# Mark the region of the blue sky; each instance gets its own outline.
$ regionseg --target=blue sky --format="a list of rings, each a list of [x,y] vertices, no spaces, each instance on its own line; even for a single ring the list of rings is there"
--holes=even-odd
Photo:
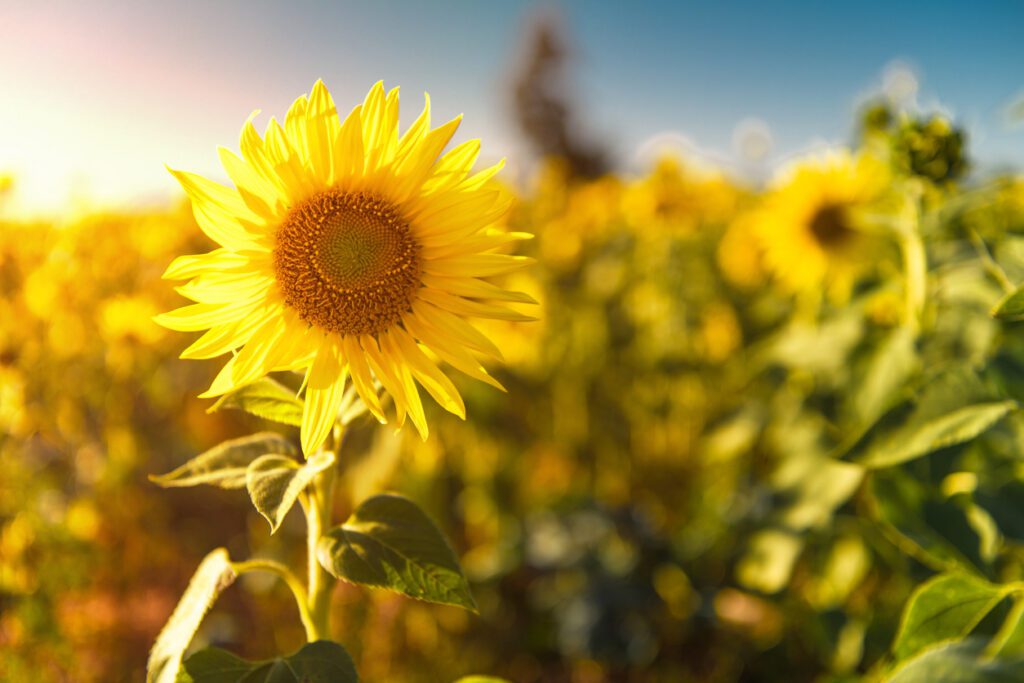
[[[47,211],[70,198],[106,203],[131,203],[171,196],[176,191],[162,164],[218,175],[216,145],[236,146],[239,126],[253,109],[281,116],[291,101],[322,76],[343,110],[360,99],[376,79],[402,86],[405,121],[416,115],[424,89],[431,93],[436,119],[465,112],[461,138],[481,137],[491,157],[507,156],[521,175],[529,165],[508,107],[507,84],[530,13],[548,8],[559,12],[576,55],[570,69],[587,130],[613,147],[625,165],[637,166],[637,151],[653,138],[684,137],[695,154],[731,165],[734,133],[743,120],[756,119],[769,129],[775,145],[767,163],[775,163],[820,144],[848,140],[855,105],[881,86],[884,71],[897,61],[911,67],[921,85],[915,99],[925,110],[941,106],[970,130],[972,152],[985,165],[1024,166],[1024,128],[1009,128],[1004,119],[1005,106],[1024,93],[1024,2],[959,3],[695,2],[604,3],[583,1],[502,3],[443,0],[436,2],[155,2],[5,1],[0,10],[0,166],[18,174],[23,211]]]

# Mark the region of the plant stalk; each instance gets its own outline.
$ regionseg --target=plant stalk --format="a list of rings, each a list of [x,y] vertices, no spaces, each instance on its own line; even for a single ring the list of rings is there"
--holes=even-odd
[[[292,592],[298,608],[301,620],[306,632],[307,640],[311,641],[316,639],[316,629],[307,604],[308,598],[306,589],[299,578],[285,565],[275,561],[266,559],[252,559],[245,561],[232,563],[232,567],[236,574],[258,571],[268,572],[276,575],[282,579]]]
[[[925,306],[927,293],[927,257],[920,231],[920,220],[921,210],[919,197],[913,196],[907,199],[900,222],[900,247],[903,255],[905,279],[905,324],[915,331],[919,330]]]
[[[336,466],[332,466],[317,475],[312,485],[312,491],[306,511],[307,516],[308,594],[307,607],[310,617],[312,629],[307,631],[307,641],[312,642],[317,640],[330,638],[330,600],[336,580],[319,562],[317,556],[317,549],[320,538],[331,527]]]

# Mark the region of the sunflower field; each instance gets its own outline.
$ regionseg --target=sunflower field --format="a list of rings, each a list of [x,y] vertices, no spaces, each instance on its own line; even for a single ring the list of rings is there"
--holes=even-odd
[[[879,95],[854,114],[850,143],[793,158],[763,183],[748,182],[677,153],[660,153],[640,174],[619,170],[598,147],[561,134],[570,124],[538,82],[546,62],[539,56],[513,92],[520,125],[543,159],[522,184],[476,160],[487,140],[450,143],[461,121],[431,121],[431,106],[406,97],[401,107],[423,113],[399,127],[399,92],[378,83],[358,102],[318,82],[261,130],[246,121],[237,151],[220,152],[230,186],[175,168],[183,192],[168,209],[85,211],[64,222],[0,216],[0,680],[15,683],[347,681],[434,683],[791,681],[916,683],[1024,681],[1024,287],[1024,175],[973,175],[968,134],[945,113],[907,109]],[[20,179],[2,177],[0,209]]]

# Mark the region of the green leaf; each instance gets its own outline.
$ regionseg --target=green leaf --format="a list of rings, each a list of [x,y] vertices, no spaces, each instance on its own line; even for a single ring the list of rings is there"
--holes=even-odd
[[[939,376],[927,385],[913,408],[906,404],[892,411],[880,422],[888,425],[898,421],[893,427],[873,429],[845,454],[845,458],[870,468],[890,467],[928,454],[936,450],[968,441],[986,430],[1018,406],[1016,401],[999,399],[970,369],[959,368]]]
[[[271,526],[271,533],[275,532],[301,493],[317,474],[333,465],[335,458],[332,452],[321,451],[301,465],[289,457],[270,454],[259,457],[250,464],[246,473],[246,487],[254,506],[267,520]]]
[[[183,669],[189,677],[189,683],[252,683],[357,683],[358,677],[351,657],[339,643],[322,640],[305,645],[295,653],[287,657],[264,661],[250,662],[219,648],[209,648],[195,653],[185,660]]]
[[[318,548],[318,560],[334,576],[354,583],[393,590],[418,599],[457,606],[476,611],[476,606],[455,555],[435,525],[414,502],[396,495],[381,495],[370,498],[358,507],[346,523],[333,529],[321,538]]]
[[[916,374],[919,364],[916,348],[916,334],[911,328],[902,326],[892,331],[878,346],[871,358],[861,381],[855,384],[852,396],[854,414],[858,424],[869,424],[875,421],[883,412],[891,407],[911,377]]]
[[[992,315],[1002,320],[1013,321],[1017,321],[1024,320],[1024,287],[1020,287],[1015,291],[1005,296],[992,310]]]
[[[893,650],[898,659],[904,659],[932,644],[940,641],[965,638],[980,622],[1007,595],[1007,589],[976,577],[960,573],[952,573],[938,576],[917,588],[909,600],[904,612]]]
[[[924,651],[914,658],[907,660],[885,679],[886,683],[1018,683],[1024,679],[1024,660],[987,659],[982,656],[983,643],[976,639],[970,639],[966,641],[951,643],[943,643]]]
[[[209,553],[200,564],[170,618],[159,635],[150,653],[147,668],[147,683],[174,683],[182,656],[191,641],[203,618],[220,593],[235,580],[236,576],[226,550],[221,548]]]
[[[951,571],[962,567],[972,571],[985,572],[987,564],[981,553],[981,540],[960,500],[947,498],[898,469],[875,473],[870,482],[869,492],[876,508],[879,520],[898,536],[897,542],[902,548],[930,566],[943,571]]]
[[[909,421],[905,427],[897,430],[887,438],[874,445],[858,463],[870,468],[889,467],[925,455],[941,448],[965,442],[980,434],[1017,407],[1017,403],[1013,399],[967,406],[930,420]]]
[[[296,396],[296,392],[271,378],[265,377],[224,396],[208,409],[208,413],[227,408],[239,409],[262,418],[294,426],[301,426],[303,410],[303,401]]]
[[[1024,655],[1024,595],[1016,594],[1013,599],[1009,612],[999,630],[985,650],[1001,657]]]
[[[244,488],[246,484],[246,471],[251,462],[261,456],[268,454],[297,454],[296,448],[286,439],[277,433],[263,432],[249,436],[226,441],[192,459],[171,472],[161,475],[150,475],[149,479],[162,487],[183,487],[207,484],[226,489]]]
[[[211,647],[198,651],[191,655],[182,663],[178,683],[235,683],[251,673],[264,669],[260,672],[265,676],[272,663],[249,662],[223,649]]]

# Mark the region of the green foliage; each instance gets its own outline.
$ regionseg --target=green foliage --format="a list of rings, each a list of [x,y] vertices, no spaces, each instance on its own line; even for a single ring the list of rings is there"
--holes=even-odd
[[[993,309],[993,315],[1001,320],[1012,321],[1017,321],[1024,320],[1024,286],[1006,295]]]
[[[984,572],[987,564],[982,555],[980,535],[973,526],[962,501],[946,498],[932,488],[897,470],[876,474],[871,480],[871,492],[879,521],[894,533],[899,543],[919,560],[936,569],[951,570],[958,568],[976,572]]]
[[[277,454],[296,455],[297,451],[290,441],[277,434],[269,432],[262,432],[252,435],[226,441],[194,458],[169,473],[162,475],[151,475],[150,480],[163,487],[184,487],[206,484],[226,489],[246,488],[248,466],[256,459],[266,454]]]
[[[221,548],[207,555],[197,569],[174,611],[158,637],[150,653],[147,669],[147,683],[174,683],[182,657],[203,618],[221,592],[235,580],[236,574],[231,565],[227,551]]]
[[[353,661],[345,649],[336,642],[320,640],[308,643],[291,655],[263,661],[253,662],[247,661],[219,648],[209,648],[194,653],[184,661],[177,683],[282,683],[355,683],[359,680]]]
[[[877,469],[900,464],[943,448],[968,441],[991,427],[999,420],[1018,407],[1015,400],[998,400],[970,373],[958,369],[942,375],[926,386],[919,398],[894,412],[905,412],[912,402],[914,408],[897,425],[872,434],[863,447],[854,449],[847,457],[866,467]]]
[[[983,654],[983,643],[976,639],[953,643],[944,643],[924,651],[916,657],[908,660],[897,669],[891,676],[885,679],[885,683],[1017,683],[1024,678],[1024,660],[994,660],[986,658]]]
[[[303,401],[297,397],[296,392],[270,377],[264,377],[222,397],[210,408],[208,412],[231,408],[241,410],[265,419],[293,426],[301,426],[303,407]]]
[[[249,464],[246,473],[246,487],[254,506],[270,523],[272,533],[276,531],[287,513],[307,486],[311,483],[316,475],[334,464],[335,456],[332,452],[320,451],[302,465],[289,457],[270,454],[261,456]]]
[[[1006,588],[966,574],[943,574],[920,586],[910,598],[893,649],[895,656],[899,659],[910,657],[925,647],[941,641],[963,638],[968,635],[978,624],[1007,594]]]
[[[329,531],[321,540],[318,550],[319,561],[334,576],[354,583],[393,590],[421,600],[459,606],[476,612],[476,605],[454,553],[435,525],[414,502],[396,495],[377,495],[363,502],[345,523]]]
[[[856,420],[865,425],[873,423],[884,411],[892,406],[901,393],[905,392],[907,383],[915,376],[919,369],[920,361],[916,348],[917,336],[912,328],[905,326],[899,326],[887,335],[875,350],[861,382],[853,387],[853,408]]]

